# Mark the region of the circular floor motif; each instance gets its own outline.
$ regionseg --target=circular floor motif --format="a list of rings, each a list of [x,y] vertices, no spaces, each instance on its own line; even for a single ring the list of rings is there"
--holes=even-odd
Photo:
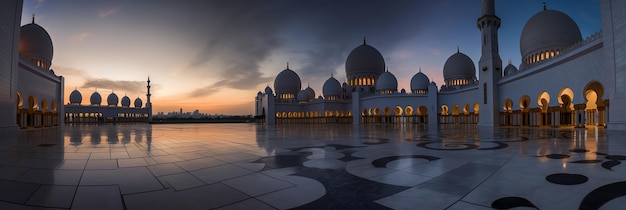
[[[547,175],[546,179],[547,181],[555,184],[564,185],[576,185],[584,183],[588,181],[588,177],[578,174],[558,173],[555,174]]]
[[[579,149],[573,149],[569,150],[570,152],[579,153],[583,153],[588,152],[590,151],[586,149],[582,149],[578,148]]]
[[[561,154],[549,154],[544,156],[551,159],[563,159],[571,157],[569,155]]]
[[[538,209],[535,205],[528,200],[524,198],[518,197],[503,197],[492,202],[491,207],[497,209],[509,209],[519,207],[527,207],[534,208]]]

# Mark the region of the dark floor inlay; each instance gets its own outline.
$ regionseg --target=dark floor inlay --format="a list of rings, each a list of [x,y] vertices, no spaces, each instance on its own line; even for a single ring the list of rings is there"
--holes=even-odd
[[[598,155],[605,155],[605,156],[609,154],[598,152],[594,152]]]
[[[613,160],[626,160],[626,156],[620,155],[608,155],[604,158],[608,159]]]
[[[503,149],[509,146],[508,144],[500,142],[492,141],[490,142],[493,143],[497,144],[497,146],[492,147],[480,148],[477,150],[492,150]]]
[[[546,180],[549,182],[556,184],[565,185],[576,185],[584,183],[588,181],[588,177],[578,174],[558,173],[554,174],[553,174],[546,176]]]
[[[442,144],[443,148],[440,148],[429,146],[431,144],[437,143],[441,144],[443,142],[425,142],[415,145],[422,148],[424,148],[434,150],[467,150],[476,149],[480,146],[472,144],[466,144],[458,143],[452,144],[454,143]]]
[[[40,144],[37,146],[42,147],[52,147],[56,145],[57,144],[51,144],[43,143],[45,144]]]
[[[589,150],[585,149],[572,149],[568,151],[576,153],[582,153],[589,152]]]
[[[327,144],[329,145],[316,146],[312,146],[293,148],[286,148],[292,151],[297,151],[305,149],[315,148],[319,149],[323,149],[326,147],[333,147],[337,150],[340,150],[354,148],[358,148],[367,147],[365,146],[355,146],[336,144]]]
[[[344,154],[344,157],[337,159],[345,162],[348,162],[354,160],[363,159],[365,158],[356,157],[351,155],[356,151],[347,151],[345,150],[340,153]]]
[[[609,170],[612,170],[613,167],[621,164],[621,161],[611,160],[609,161],[607,161],[601,164],[602,167]]]
[[[410,187],[405,187],[385,184],[365,179],[351,174],[343,170],[334,170],[316,169],[303,167],[299,167],[298,172],[293,175],[311,178],[320,182],[326,188],[326,194],[320,198],[307,204],[294,208],[297,209],[387,209],[389,208],[376,203],[375,200],[381,199],[408,189]]]
[[[571,161],[570,163],[588,164],[595,163],[599,163],[603,161],[601,160],[579,160],[575,161]]]
[[[438,157],[423,155],[401,155],[399,156],[392,156],[380,158],[373,161],[372,160],[372,165],[376,167],[377,168],[384,168],[389,162],[401,159],[405,159],[414,158],[424,159],[430,161],[441,159]]]
[[[305,156],[309,156],[303,153],[300,155],[283,155],[264,157],[258,159],[258,160],[252,162],[255,163],[265,163],[265,167],[261,170],[269,170],[279,168],[283,168],[297,166],[302,166],[302,163],[308,160]]]
[[[580,204],[579,209],[598,209],[610,201],[614,199],[622,196],[626,196],[626,182],[617,182],[608,184],[601,187],[597,188],[588,194],[584,197]]]
[[[561,154],[549,154],[544,156],[551,159],[563,159],[571,157],[569,155]]]
[[[496,200],[492,202],[491,207],[497,209],[509,209],[519,207],[528,207],[538,209],[533,203],[528,200],[524,198],[518,197],[505,197]]]

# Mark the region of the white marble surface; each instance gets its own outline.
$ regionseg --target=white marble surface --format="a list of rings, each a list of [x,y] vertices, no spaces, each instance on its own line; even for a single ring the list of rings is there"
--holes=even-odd
[[[291,125],[269,126],[253,124],[209,124],[163,125],[129,124],[130,125],[67,126],[63,130],[52,128],[0,134],[5,137],[0,142],[0,208],[5,208],[120,209],[234,209],[339,208],[348,205],[355,207],[409,209],[489,209],[496,200],[507,197],[524,198],[540,209],[577,209],[585,197],[602,186],[626,181],[626,163],[607,168],[601,164],[611,161],[605,154],[626,156],[626,132],[606,132],[602,129],[544,128],[506,128],[484,129],[469,125],[443,126],[438,130],[416,125],[364,125],[360,127],[349,125]],[[564,185],[548,182],[546,176],[558,173],[583,175],[589,179],[585,183],[574,185]],[[625,197],[618,197],[602,205],[602,209],[614,209],[626,205]],[[567,155],[562,159],[551,158],[550,154]],[[576,152],[571,149],[585,149],[589,152]],[[435,159],[415,158],[427,156]]]

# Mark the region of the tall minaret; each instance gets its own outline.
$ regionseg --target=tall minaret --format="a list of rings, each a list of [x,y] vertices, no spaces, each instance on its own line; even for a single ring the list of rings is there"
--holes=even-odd
[[[501,23],[500,18],[495,15],[495,11],[494,0],[481,0],[482,6],[482,16],[477,20],[477,25],[481,32],[482,50],[482,54],[479,63],[479,88],[480,92],[483,96],[479,108],[479,126],[497,126],[499,123],[499,102],[498,87],[497,83],[498,79],[502,77],[502,62],[498,52],[498,36],[497,31]]]
[[[147,99],[146,108],[148,111],[148,120],[151,121],[152,121],[152,106],[150,98],[151,97],[150,88],[150,80],[148,75],[147,86],[147,95],[146,93]]]

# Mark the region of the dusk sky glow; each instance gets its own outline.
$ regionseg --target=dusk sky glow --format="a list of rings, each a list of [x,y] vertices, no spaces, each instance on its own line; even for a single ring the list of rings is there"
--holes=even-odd
[[[52,38],[54,46],[53,68],[57,75],[65,76],[65,105],[68,101],[69,93],[76,88],[83,94],[83,104],[89,104],[89,96],[97,89],[105,98],[112,90],[119,96],[128,95],[132,100],[139,96],[145,101],[146,79],[150,75],[153,109],[154,113],[175,111],[180,109],[215,114],[253,114],[255,94],[267,85],[273,88],[274,77],[287,66],[300,75],[303,90],[308,84],[319,96],[322,92],[322,84],[332,74],[341,82],[345,81],[345,60],[350,51],[361,44],[366,36],[367,43],[381,51],[388,69],[398,78],[398,89],[410,89],[409,80],[420,69],[439,86],[443,83],[443,66],[447,58],[457,51],[457,46],[477,64],[480,56],[480,32],[475,25],[480,13],[480,0],[451,0],[433,1],[411,0],[380,1],[376,0],[359,1],[329,0],[311,1],[265,0],[199,0],[195,1],[153,0],[130,1],[126,0],[94,1],[72,0],[24,0],[22,24],[30,23],[35,12],[35,22],[45,28]],[[503,21],[499,31],[499,50],[504,66],[510,60],[518,67],[521,61],[519,42],[522,29],[529,18],[543,9],[542,2],[547,2],[547,8],[561,11],[569,15],[579,25],[584,39],[601,29],[599,0],[574,1],[560,0],[495,0],[496,14]]]

